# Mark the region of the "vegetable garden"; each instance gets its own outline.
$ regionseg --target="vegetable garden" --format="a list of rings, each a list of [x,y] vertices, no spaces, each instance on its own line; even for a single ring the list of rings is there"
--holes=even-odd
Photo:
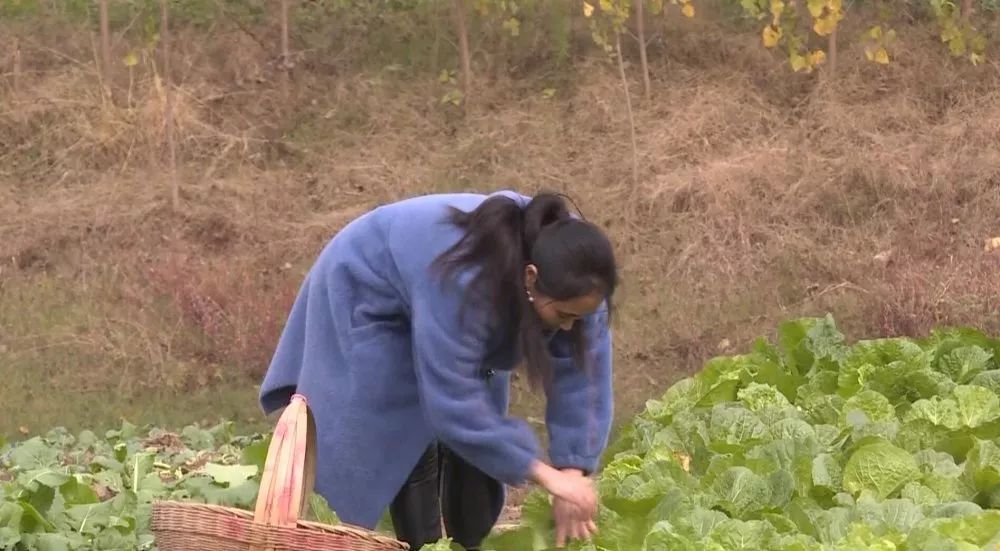
[[[598,482],[601,502],[599,532],[591,543],[572,543],[571,549],[621,551],[772,549],[790,551],[829,550],[973,550],[1000,544],[1000,340],[970,328],[942,328],[925,337],[873,339],[848,344],[830,317],[792,320],[779,326],[777,343],[760,338],[747,353],[713,358],[695,375],[677,382],[622,429],[608,451]],[[0,444],[0,550],[156,549],[148,523],[154,499],[188,500],[252,508],[268,444],[267,435],[236,435],[229,423],[206,429],[190,426],[177,433],[126,424],[101,436],[88,431],[75,435],[59,429],[27,440]],[[519,527],[494,534],[485,548],[499,551],[552,548],[545,495],[533,492],[527,499]],[[335,514],[315,495],[309,500],[312,519],[335,523]],[[444,540],[429,549],[451,549]]]

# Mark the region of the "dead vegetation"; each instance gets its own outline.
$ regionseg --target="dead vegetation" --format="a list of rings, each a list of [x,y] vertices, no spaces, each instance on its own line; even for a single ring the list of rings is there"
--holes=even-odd
[[[608,227],[619,247],[625,276],[617,340],[619,404],[623,417],[714,353],[737,351],[787,317],[832,312],[850,336],[921,334],[941,324],[969,324],[1000,333],[1000,251],[985,252],[984,241],[1000,234],[1000,72],[994,62],[975,69],[951,60],[920,26],[903,32],[906,54],[886,68],[866,65],[857,49],[841,47],[837,79],[823,87],[814,76],[790,75],[755,39],[702,22],[671,30],[670,41],[650,47],[652,100],[633,95],[640,183],[632,187],[632,145],[617,68],[594,58],[576,59],[570,78],[547,99],[533,77],[477,79],[477,102],[467,115],[438,101],[443,92],[434,75],[404,77],[370,69],[344,74],[299,70],[287,105],[261,45],[242,31],[219,31],[211,41],[178,31],[174,113],[181,186],[179,214],[170,210],[170,189],[162,161],[164,94],[151,57],[130,70],[113,99],[102,94],[85,40],[21,41],[23,64],[17,88],[0,83],[0,356],[4,372],[39,370],[70,380],[61,391],[33,375],[1,400],[13,410],[31,411],[25,392],[67,392],[79,384],[96,392],[243,384],[250,394],[263,369],[305,270],[326,240],[344,223],[377,203],[431,191],[507,189],[558,189],[573,195],[586,215]],[[642,90],[640,74],[632,70],[632,91]]]

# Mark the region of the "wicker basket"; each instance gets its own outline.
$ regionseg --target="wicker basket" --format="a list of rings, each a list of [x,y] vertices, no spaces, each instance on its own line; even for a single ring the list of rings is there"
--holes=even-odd
[[[158,549],[164,551],[402,551],[410,549],[406,544],[364,529],[343,525],[333,526],[299,519],[307,508],[307,500],[315,481],[315,429],[304,397],[296,394],[280,417],[270,445],[254,512],[207,504],[170,501],[158,501],[153,504],[152,527]]]

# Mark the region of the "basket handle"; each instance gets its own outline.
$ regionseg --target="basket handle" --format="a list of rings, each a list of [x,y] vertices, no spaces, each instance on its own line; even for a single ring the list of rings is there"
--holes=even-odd
[[[268,451],[255,508],[254,522],[272,526],[295,527],[306,509],[308,497],[312,490],[315,480],[316,447],[315,442],[315,424],[309,410],[306,398],[300,394],[294,394],[277,422]]]

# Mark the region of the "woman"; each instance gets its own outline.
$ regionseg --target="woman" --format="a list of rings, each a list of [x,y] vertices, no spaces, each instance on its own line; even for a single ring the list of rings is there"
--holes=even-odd
[[[284,406],[295,391],[307,396],[317,424],[317,488],[344,522],[372,529],[388,507],[398,538],[416,548],[441,538],[441,514],[449,537],[467,549],[476,549],[497,521],[504,502],[504,486],[535,481],[553,496],[557,539],[587,538],[595,530],[596,496],[589,479],[607,443],[612,411],[609,305],[618,280],[612,245],[598,228],[571,215],[560,196],[545,194],[530,198],[510,192],[487,195],[453,194],[423,196],[380,207],[347,225],[325,247],[303,283],[260,391],[261,404],[268,414]],[[538,441],[526,423],[506,416],[511,371],[522,362],[530,380],[546,389],[550,463],[542,462]]]

